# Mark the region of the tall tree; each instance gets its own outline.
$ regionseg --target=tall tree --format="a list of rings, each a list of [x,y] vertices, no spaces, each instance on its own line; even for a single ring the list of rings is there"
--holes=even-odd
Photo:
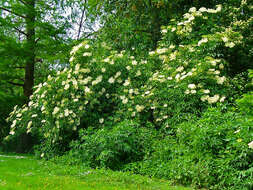
[[[79,23],[78,15],[81,13],[75,10],[83,9],[83,2],[74,0],[49,0],[45,1],[35,0],[2,0],[0,3],[0,103],[6,107],[0,107],[0,139],[4,136],[5,130],[9,126],[5,123],[5,119],[13,106],[14,102],[17,104],[28,103],[30,97],[33,93],[33,85],[45,80],[48,74],[53,74],[60,68],[68,65],[69,54],[69,50],[72,45],[73,38],[77,33],[76,29],[71,25]],[[25,134],[21,134],[16,152],[24,152],[31,145],[29,137]],[[79,30],[79,36],[81,36],[83,23]],[[7,102],[12,101],[12,103],[8,103],[2,104],[2,102]],[[21,93],[25,99],[20,97]],[[15,99],[20,101],[13,101]]]
[[[199,8],[202,6],[208,7],[212,7],[219,1],[215,1],[207,0],[209,1],[191,0],[176,0],[174,1],[162,0],[103,0],[99,1],[95,0],[89,0],[90,12],[98,16],[103,26],[101,30],[105,36],[104,38],[110,40],[114,43],[117,48],[122,49],[136,47],[146,50],[154,49],[158,46],[157,42],[161,39],[161,26],[167,25],[170,19],[175,18],[180,16],[187,11],[190,7],[195,6]]]
[[[23,88],[23,94],[28,98],[33,92],[33,87],[36,80],[41,81],[41,77],[46,77],[47,73],[54,70],[62,64],[68,64],[68,52],[74,31],[71,25],[78,22],[78,14],[81,14],[75,10],[84,7],[83,1],[51,0],[47,1],[31,0],[3,0],[0,4],[0,56],[0,77],[1,83],[18,86]],[[79,30],[79,37],[81,34],[81,26]],[[42,70],[46,73],[44,76]],[[55,66],[52,64],[58,64]]]

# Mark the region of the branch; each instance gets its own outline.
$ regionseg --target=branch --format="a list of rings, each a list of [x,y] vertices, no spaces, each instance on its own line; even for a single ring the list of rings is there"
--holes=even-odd
[[[83,20],[85,12],[85,7],[84,7],[82,12],[81,19],[79,24],[79,28],[77,38],[78,40],[80,38],[81,30],[83,24]]]
[[[91,33],[87,33],[85,36],[85,38],[88,38],[92,36],[97,34],[99,32],[95,32]]]
[[[28,5],[25,1],[21,0],[16,0],[18,1],[25,5]]]
[[[0,7],[0,9],[1,9],[15,15],[25,19],[28,18],[26,16],[19,14],[11,10],[7,9],[3,7]]]
[[[7,83],[17,86],[19,86],[23,87],[25,85],[23,84],[13,82],[7,81]]]
[[[19,80],[23,82],[26,81],[22,78],[14,77],[8,79]]]
[[[14,29],[20,33],[26,36],[27,36],[27,34],[18,28],[14,26],[13,27]]]

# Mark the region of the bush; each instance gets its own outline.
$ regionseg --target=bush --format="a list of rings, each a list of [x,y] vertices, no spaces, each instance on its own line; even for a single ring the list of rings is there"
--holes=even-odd
[[[143,159],[145,153],[150,146],[153,138],[155,137],[155,131],[151,128],[144,128],[140,126],[137,122],[127,120],[117,124],[114,126],[107,126],[102,129],[94,130],[95,129],[80,130],[80,140],[72,142],[70,154],[72,157],[80,159],[82,163],[88,164],[90,166],[94,168],[99,167],[104,167],[112,169],[120,169],[124,165],[131,162],[135,162]]]
[[[22,139],[18,137],[18,138],[11,143],[10,142],[6,143],[3,143],[4,138],[7,136],[8,136],[10,129],[10,125],[7,121],[6,123],[6,119],[13,108],[16,104],[22,104],[25,100],[25,98],[21,96],[17,95],[11,95],[1,94],[1,91],[0,94],[0,138],[0,151],[15,151],[19,149],[20,150],[27,150],[30,148],[32,148],[27,144],[22,144],[20,143]]]
[[[201,119],[185,122],[177,126],[176,137],[169,136],[162,141],[158,142],[153,145],[155,151],[150,158],[132,167],[137,172],[154,176],[171,179],[178,183],[188,185],[193,185],[200,188],[203,187],[214,189],[251,189],[253,186],[252,180],[253,174],[253,150],[249,148],[249,144],[252,140],[253,128],[252,124],[253,118],[245,117],[233,112],[224,112],[217,108],[213,108],[206,111]]]

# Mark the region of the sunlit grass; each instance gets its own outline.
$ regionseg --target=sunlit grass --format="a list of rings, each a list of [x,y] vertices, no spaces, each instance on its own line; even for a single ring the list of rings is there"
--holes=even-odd
[[[69,167],[69,166],[57,165],[51,162],[39,161],[30,156],[20,157],[16,157],[13,155],[7,157],[0,154],[0,190],[31,190],[35,189],[42,190],[109,190],[133,190],[137,189],[158,190],[186,190],[191,188],[177,187],[171,187],[171,184],[167,181],[159,180],[132,174],[120,172],[115,172],[107,170],[93,170],[78,166]]]

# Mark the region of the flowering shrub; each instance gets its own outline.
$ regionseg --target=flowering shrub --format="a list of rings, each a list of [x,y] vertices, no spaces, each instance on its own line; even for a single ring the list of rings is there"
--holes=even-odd
[[[168,178],[184,184],[193,184],[199,187],[209,187],[221,189],[225,187],[246,188],[252,188],[252,100],[252,93],[245,94],[238,102],[241,111],[245,113],[245,117],[230,111],[231,105],[243,92],[236,92],[247,89],[242,85],[247,80],[237,75],[240,79],[232,78],[233,62],[232,55],[242,48],[248,49],[249,57],[252,50],[246,45],[251,42],[250,36],[248,31],[253,22],[252,17],[245,16],[242,12],[251,10],[253,6],[247,6],[247,1],[243,0],[238,6],[236,1],[224,7],[218,5],[213,9],[192,7],[182,18],[170,20],[169,25],[161,27],[162,37],[156,50],[146,53],[139,50],[130,50],[116,51],[107,44],[96,40],[86,40],[74,47],[70,53],[69,67],[57,72],[56,76],[49,76],[46,82],[36,86],[28,104],[21,107],[15,106],[13,111],[7,120],[12,122],[10,133],[5,139],[11,139],[19,133],[25,132],[39,137],[41,142],[38,149],[39,156],[47,158],[63,154],[69,150],[74,156],[92,167],[99,167],[122,168],[124,164],[129,164],[129,169],[149,175]],[[154,139],[152,130],[153,126],[165,133],[158,135]],[[150,146],[152,140],[158,138],[154,145]],[[147,150],[143,150],[143,146],[148,146]],[[240,88],[234,88],[238,83]],[[219,107],[210,109],[209,107]]]
[[[115,51],[107,44],[87,40],[74,47],[71,52],[70,67],[58,72],[56,76],[49,76],[46,82],[35,87],[34,93],[30,98],[30,102],[21,108],[15,107],[8,120],[12,122],[10,135],[15,135],[15,131],[22,127],[28,133],[39,133],[47,146],[43,146],[40,150],[41,156],[49,155],[50,149],[57,149],[57,144],[60,148],[57,153],[68,149],[69,142],[77,136],[77,130],[90,127],[101,128],[108,122],[117,122],[126,119],[133,119],[145,125],[148,120],[159,127],[165,124],[168,126],[182,121],[189,118],[189,114],[195,113],[199,114],[210,105],[214,105],[225,102],[228,95],[229,82],[226,68],[229,64],[219,53],[220,49],[230,49],[240,45],[242,38],[240,31],[234,30],[234,26],[238,21],[230,23],[223,27],[216,24],[225,12],[219,4],[215,9],[200,8],[199,10],[193,7],[185,14],[181,20],[171,20],[169,26],[162,28],[163,36],[157,49],[144,56],[134,56],[126,50],[119,52]],[[240,22],[247,24],[249,20]]]

